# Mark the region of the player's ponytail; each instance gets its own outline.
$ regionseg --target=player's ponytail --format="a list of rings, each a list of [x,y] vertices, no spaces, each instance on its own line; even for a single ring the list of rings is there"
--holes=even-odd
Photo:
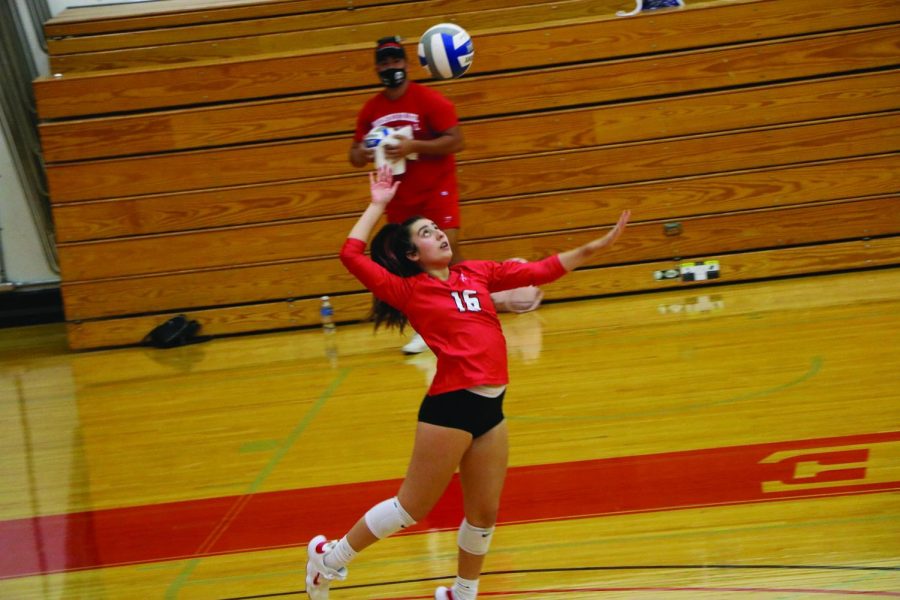
[[[422,272],[417,262],[411,260],[407,255],[416,252],[409,226],[423,217],[415,216],[400,224],[388,224],[381,228],[373,239],[370,245],[372,260],[394,274],[404,277],[414,276]],[[406,315],[397,309],[373,296],[373,305],[370,317],[374,322],[376,330],[382,323],[389,327],[397,327],[402,331],[407,322]]]

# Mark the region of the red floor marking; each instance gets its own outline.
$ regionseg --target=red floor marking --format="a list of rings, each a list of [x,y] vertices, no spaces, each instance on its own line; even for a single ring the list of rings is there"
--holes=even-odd
[[[775,593],[839,595],[853,595],[891,597],[900,597],[900,593],[881,591],[840,590],[797,588],[728,587],[591,587],[587,588],[566,588],[527,590],[503,592],[480,592],[478,596],[506,596],[524,594],[572,593],[585,592],[695,592],[756,593]]]
[[[500,525],[630,513],[900,490],[900,480],[884,480],[884,474],[897,472],[883,467],[900,463],[900,432],[883,433],[519,467],[510,469],[500,512]],[[0,578],[168,560],[303,545],[317,533],[339,537],[372,505],[395,494],[401,480],[387,480],[37,517],[0,522]],[[456,480],[427,519],[403,533],[456,529],[462,517],[461,493]]]
[[[479,591],[479,597],[492,596],[496,597],[507,596],[572,593],[597,592],[693,592],[741,593],[804,594],[835,595],[849,595],[887,597],[900,597],[900,592],[833,589],[738,587],[651,587],[594,587],[533,589],[512,591],[491,592]],[[418,595],[392,598],[385,600],[422,600],[434,598],[430,595]],[[341,588],[335,588],[336,592]]]

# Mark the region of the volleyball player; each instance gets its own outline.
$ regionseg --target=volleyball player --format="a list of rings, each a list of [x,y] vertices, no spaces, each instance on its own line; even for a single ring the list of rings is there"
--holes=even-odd
[[[342,264],[374,294],[373,313],[376,327],[413,325],[437,356],[437,373],[420,407],[412,455],[405,477],[395,497],[384,500],[367,511],[341,540],[330,541],[323,535],[316,536],[308,545],[306,589],[311,600],[327,600],[330,582],[346,579],[348,563],[367,546],[423,519],[437,502],[458,469],[463,493],[464,517],[458,531],[458,576],[450,588],[441,585],[435,592],[436,600],[473,600],[477,597],[478,581],[494,530],[508,460],[508,436],[502,408],[508,377],[506,342],[491,297],[492,292],[524,286],[549,283],[586,262],[594,253],[613,244],[623,231],[631,213],[624,211],[615,226],[605,235],[576,248],[533,263],[480,261],[464,261],[451,265],[452,251],[447,235],[430,219],[415,216],[399,224],[385,224],[371,242],[371,259],[364,254],[366,242],[399,187],[387,166],[370,175],[370,204],[353,227],[341,251]]]

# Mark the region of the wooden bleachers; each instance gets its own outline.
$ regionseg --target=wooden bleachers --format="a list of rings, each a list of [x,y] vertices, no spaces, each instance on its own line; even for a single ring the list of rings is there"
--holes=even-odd
[[[363,318],[370,300],[336,260],[336,252],[366,197],[364,173],[349,166],[346,155],[357,109],[377,88],[372,85],[372,38],[397,31],[388,16],[432,9],[436,17],[401,21],[418,32],[442,14],[468,28],[476,43],[475,67],[461,80],[431,83],[457,103],[468,145],[459,156],[464,252],[468,258],[540,257],[596,235],[626,207],[634,209],[633,223],[619,245],[592,266],[546,288],[549,300],[707,284],[654,277],[688,260],[720,260],[723,282],[899,264],[900,258],[898,183],[900,12],[894,0],[718,0],[621,19],[614,15],[623,2],[477,2],[431,2],[372,2],[370,9],[326,11],[323,23],[374,16],[385,21],[334,24],[334,36],[347,44],[211,59],[201,53],[175,65],[68,73],[35,81],[72,348],[136,344],[150,328],[174,314],[188,312],[212,335],[316,324],[319,295],[331,293],[340,320]],[[176,25],[208,36],[210,22],[237,31],[265,13],[296,28],[310,2],[230,2],[186,12],[180,0],[165,0],[138,17],[111,6],[89,18],[63,15],[47,25],[48,34],[85,44],[125,30],[151,38]],[[587,13],[553,20],[556,4]],[[500,28],[491,26],[502,13],[522,17]],[[339,33],[366,25],[366,39]],[[416,54],[412,34],[407,54]]]
[[[345,10],[382,5],[401,5],[405,0],[291,0],[163,0],[165,1],[131,4],[110,4],[91,7],[81,7],[61,13],[46,23],[45,32],[48,38],[121,32],[215,23],[316,12]]]
[[[432,84],[466,103],[457,108],[465,120],[492,116],[500,105],[514,114],[538,113],[555,107],[621,104],[621,112],[629,112],[634,98],[661,97],[660,107],[693,90],[712,90],[760,83],[760,70],[769,71],[763,82],[810,79],[850,71],[873,71],[896,64],[895,28],[888,26],[855,32],[805,36],[780,42],[739,44],[710,51],[698,50],[633,60],[618,60],[516,74],[513,87],[505,85],[511,77],[505,73]],[[143,154],[333,134],[336,122],[351,130],[359,105],[373,93],[369,88],[328,94],[311,94],[280,99],[206,105],[174,110],[147,110],[112,116],[81,118],[79,113],[59,115],[72,118],[43,123],[41,131],[45,156],[51,163],[113,156]],[[627,131],[644,118],[637,110],[634,117],[620,125]],[[709,68],[706,61],[731,66],[726,70]],[[482,141],[469,135],[468,149]],[[185,102],[199,104],[198,99],[188,98]],[[676,126],[675,119],[670,119],[667,127]],[[704,95],[688,102],[702,102]],[[603,128],[621,123],[620,118]],[[98,110],[88,101],[88,110]],[[54,112],[48,106],[41,113]]]
[[[49,64],[54,73],[69,73],[174,64],[199,60],[241,58],[259,54],[313,50],[335,45],[337,39],[343,45],[353,43],[370,44],[382,34],[385,22],[390,22],[397,35],[413,39],[434,23],[445,19],[448,3],[440,0],[414,2],[415,9],[407,12],[396,4],[364,7],[348,11],[314,12],[256,19],[192,25],[102,35],[65,37],[47,42],[53,55]],[[489,4],[481,0],[455,0],[452,4],[454,18],[465,20],[469,27],[485,30],[500,23],[505,27],[538,22],[547,15],[545,0],[492,0]],[[611,13],[622,4],[616,0],[563,0],[554,4],[552,14],[554,20],[583,19]]]
[[[652,14],[628,21],[612,16],[573,22],[545,20],[493,33],[479,31],[477,73],[508,71],[506,78],[517,77],[514,71],[607,60],[617,57],[648,55],[641,65],[656,72],[660,52],[729,44],[892,23],[899,7],[888,0],[852,0],[822,9],[823,3],[810,0],[792,0],[788,2],[721,0],[667,14]],[[255,55],[246,59],[206,61],[150,68],[108,71],[92,74],[54,77],[35,82],[39,112],[43,118],[61,118],[204,104],[359,88],[372,79],[372,42],[296,52]],[[840,55],[846,70],[868,67],[867,52]],[[712,76],[726,65],[711,60],[692,67]],[[866,50],[896,56],[896,47],[892,40]],[[828,58],[831,51],[823,48],[811,63]],[[640,85],[640,73],[631,73],[631,82]],[[415,55],[415,43],[408,44],[408,53]],[[552,4],[543,17],[553,17]],[[758,3],[766,4],[764,14],[760,14]],[[521,86],[515,92],[519,97],[527,86]],[[778,69],[778,63],[769,63],[768,68]],[[393,32],[393,22],[384,27]],[[773,74],[790,78],[787,72]],[[573,75],[580,80],[582,72]]]

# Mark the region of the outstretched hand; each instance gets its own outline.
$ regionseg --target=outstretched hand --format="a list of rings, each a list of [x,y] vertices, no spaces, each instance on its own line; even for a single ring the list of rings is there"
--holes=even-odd
[[[374,172],[369,172],[371,202],[354,225],[348,237],[360,240],[367,241],[373,229],[383,215],[387,205],[393,198],[399,186],[399,181],[393,181],[393,175],[391,167],[385,164]]]
[[[626,209],[621,214],[615,226],[602,237],[594,240],[587,244],[589,251],[593,253],[605,247],[612,245],[617,240],[624,230],[631,214],[630,210]]]
[[[385,206],[391,201],[395,194],[400,183],[399,181],[393,181],[393,174],[390,165],[384,165],[374,172],[369,173],[371,200],[373,204]]]
[[[621,214],[615,226],[603,236],[586,243],[579,247],[559,254],[560,262],[567,271],[571,271],[587,262],[596,252],[613,244],[623,232],[630,217],[630,210],[626,209]]]

